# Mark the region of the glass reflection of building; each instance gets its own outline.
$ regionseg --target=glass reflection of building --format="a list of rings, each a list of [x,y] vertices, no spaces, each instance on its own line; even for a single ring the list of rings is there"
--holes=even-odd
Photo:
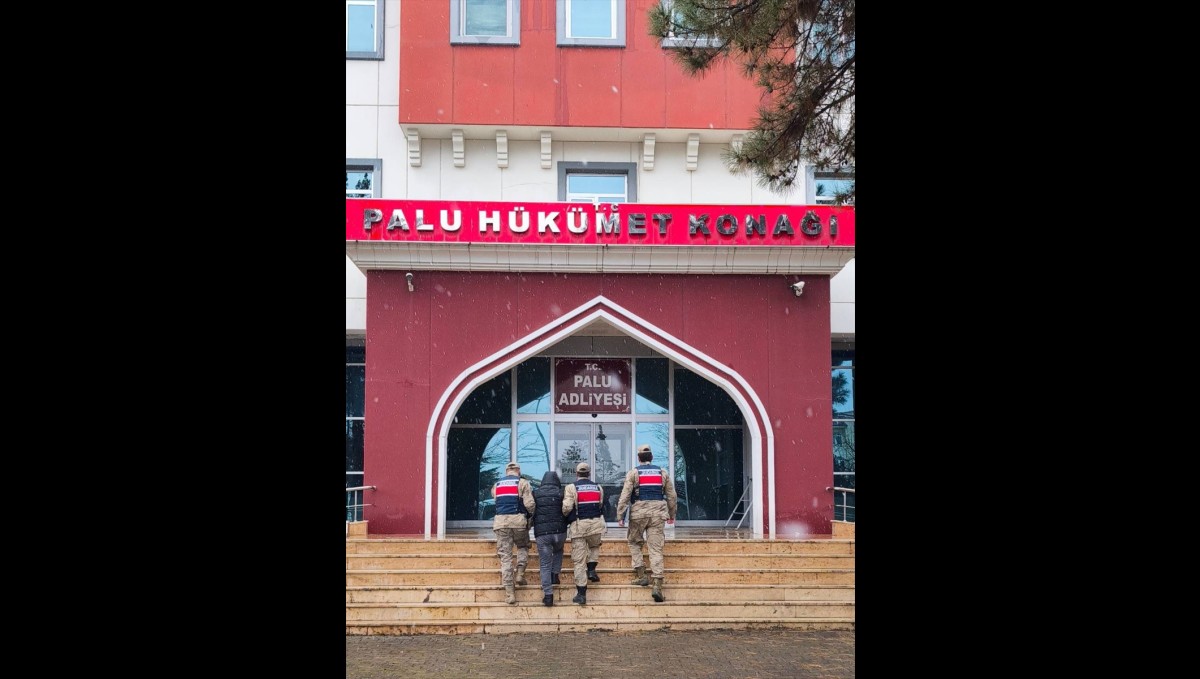
[[[834,469],[834,487],[855,489],[855,452],[854,359],[853,346],[835,347],[832,353],[832,372],[831,376],[833,412],[832,416]],[[834,520],[854,521],[855,492],[834,491]]]
[[[462,526],[492,519],[491,488],[507,461],[515,456],[525,477],[537,488],[544,473],[554,467],[566,484],[575,481],[575,464],[585,460],[594,464],[593,479],[605,488],[605,517],[612,522],[624,474],[637,463],[633,452],[638,444],[649,443],[654,453],[653,462],[673,474],[679,499],[678,519],[685,521],[723,522],[736,506],[744,488],[744,428],[740,411],[725,390],[661,356],[632,358],[633,408],[629,415],[553,415],[552,358],[541,356],[529,359],[478,387],[464,402],[451,425],[448,443],[446,514],[448,526]],[[558,450],[554,445],[556,428],[560,429]]]

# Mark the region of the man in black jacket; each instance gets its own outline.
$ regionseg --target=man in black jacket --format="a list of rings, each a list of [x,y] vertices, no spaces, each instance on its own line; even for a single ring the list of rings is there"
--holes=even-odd
[[[548,471],[544,474],[540,487],[533,492],[535,506],[533,524],[539,559],[540,579],[543,595],[543,605],[553,606],[553,585],[558,584],[562,565],[567,531],[567,521],[562,512],[563,498],[563,487],[556,471]]]

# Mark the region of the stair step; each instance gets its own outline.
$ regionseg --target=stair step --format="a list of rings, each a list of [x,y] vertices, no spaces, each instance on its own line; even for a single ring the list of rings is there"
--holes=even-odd
[[[669,556],[677,553],[694,552],[730,554],[757,553],[854,554],[854,539],[776,540],[741,541],[712,539],[675,539],[665,541],[664,553]],[[495,539],[446,539],[442,540],[363,538],[348,538],[346,544],[347,554],[388,553],[433,553],[437,554],[462,553],[495,553]],[[607,536],[601,547],[601,556],[612,553],[628,555],[628,544],[623,535],[617,541]],[[568,541],[565,546],[565,553],[570,554],[572,544]]]
[[[605,535],[599,558],[600,583],[588,583],[588,603],[582,607],[570,601],[575,594],[570,542],[566,545],[561,584],[553,587],[555,606],[543,607],[536,548],[531,550],[526,575],[529,583],[516,589],[517,605],[506,604],[493,538],[474,537],[433,540],[403,536],[392,538],[347,538],[346,635],[384,635],[555,632],[739,629],[855,630],[855,542],[853,537],[773,540],[711,537],[668,540],[664,548],[666,602],[653,602],[651,588],[632,585],[633,570],[624,531],[609,530]],[[649,565],[648,552],[642,558]]]
[[[664,592],[670,593],[672,601],[702,601],[715,599],[718,595],[722,601],[774,601],[785,602],[819,600],[853,601],[855,594],[854,586],[836,585],[816,585],[799,587],[794,585],[748,585],[715,584],[669,583],[664,585]],[[504,602],[505,590],[501,585],[433,586],[398,585],[347,587],[347,603],[402,603],[467,604],[485,602]],[[650,597],[650,587],[615,584],[609,585],[591,583],[588,589],[588,602],[617,602],[644,601]],[[532,583],[516,590],[519,603],[540,603],[542,594],[540,585]],[[561,584],[553,586],[557,600],[560,592],[567,592],[567,601],[575,594],[574,584]]]
[[[550,620],[578,621],[596,618],[613,619],[647,619],[700,621],[711,618],[753,618],[758,619],[823,617],[828,618],[854,618],[854,602],[840,601],[770,602],[673,601],[669,590],[664,588],[665,602],[655,602],[648,596],[641,602],[593,602],[590,596],[586,605],[577,605],[570,600],[571,592],[561,592],[553,606],[543,606],[540,599],[511,605],[503,602],[484,602],[466,605],[454,604],[419,604],[373,603],[346,604],[347,621],[389,620],[477,620],[481,621]]]
[[[685,621],[670,619],[608,619],[600,618],[583,621],[538,620],[521,622],[464,620],[418,621],[388,620],[347,622],[346,635],[411,635],[434,634],[508,634],[528,632],[544,633],[605,631],[620,632],[675,630],[681,631],[719,629],[757,630],[764,629],[791,629],[801,631],[815,631],[830,630],[853,631],[856,625],[853,617],[845,618],[776,618],[768,619],[728,618],[712,618],[701,621]]]
[[[826,554],[822,555],[749,553],[732,555],[692,552],[664,556],[665,561],[678,568],[697,568],[705,566],[717,568],[850,568],[854,567],[854,555]],[[499,557],[493,553],[455,554],[354,554],[346,556],[346,568],[352,570],[389,569],[442,569],[499,568]],[[599,569],[632,571],[630,554],[600,554]],[[528,564],[535,567],[538,562],[536,550],[531,550]],[[564,558],[565,565],[572,562],[567,554]],[[648,564],[649,554],[643,553],[643,559]]]
[[[828,584],[853,585],[855,570],[851,569],[818,568],[800,569],[770,569],[750,571],[744,568],[724,569],[680,569],[668,567],[663,570],[667,583],[712,584]],[[483,569],[347,570],[347,586],[422,585],[497,585],[500,576],[498,567]],[[627,584],[631,574],[627,568],[616,571],[597,569],[602,584],[610,580],[610,584]]]

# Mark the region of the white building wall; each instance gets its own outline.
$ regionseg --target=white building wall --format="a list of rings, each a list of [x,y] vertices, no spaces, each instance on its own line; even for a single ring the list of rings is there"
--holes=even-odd
[[[836,336],[855,336],[855,259],[851,259],[839,273],[832,277],[830,285],[831,307],[831,333]]]
[[[791,193],[779,194],[759,186],[753,175],[731,175],[723,163],[724,144],[700,143],[696,171],[686,170],[687,143],[656,142],[653,170],[642,168],[643,144],[639,141],[551,141],[552,167],[541,169],[541,142],[508,137],[508,168],[498,168],[494,135],[471,134],[486,137],[464,140],[465,167],[454,167],[452,141],[441,125],[435,130],[412,125],[421,132],[421,166],[410,166],[406,131],[398,122],[398,97],[404,96],[399,80],[400,0],[386,0],[384,61],[347,60],[346,158],[379,158],[382,162],[379,184],[383,199],[441,200],[556,201],[558,186],[557,162],[636,162],[639,203],[782,204],[801,202],[809,192],[805,178]],[[831,332],[838,336],[854,336],[854,263],[853,259],[831,282]],[[346,295],[346,334],[363,335],[366,327],[366,277],[347,256]],[[614,130],[596,128],[594,139],[614,139]],[[592,135],[573,127],[569,134],[574,140]],[[663,131],[657,137],[680,136],[680,130]]]

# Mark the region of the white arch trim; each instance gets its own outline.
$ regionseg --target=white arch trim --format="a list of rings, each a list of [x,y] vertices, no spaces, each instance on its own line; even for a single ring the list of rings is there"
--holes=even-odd
[[[438,443],[438,487],[437,512],[439,517],[437,538],[445,538],[445,521],[447,442],[452,417],[465,399],[480,385],[598,319],[602,319],[723,388],[739,406],[748,424],[753,422],[752,413],[757,412],[763,427],[749,426],[751,440],[753,507],[762,507],[762,454],[764,443],[767,451],[767,463],[772,473],[768,479],[768,501],[769,537],[774,540],[776,533],[775,508],[774,445],[773,428],[761,400],[753,389],[736,370],[725,368],[753,403],[748,402],[733,384],[693,358],[652,337],[598,306],[606,305],[637,321],[647,330],[669,339],[709,364],[720,365],[714,359],[603,296],[597,297],[471,366],[458,375],[442,395],[430,419],[426,440],[424,533],[426,539],[431,539],[433,510],[432,483],[432,470],[435,435]],[[757,536],[763,536],[764,530],[761,511],[754,511],[751,531]],[[539,340],[526,344],[539,333],[556,326],[561,328]],[[508,359],[471,379],[472,374],[501,359],[507,355]],[[441,413],[446,413],[440,428],[435,433],[435,426]],[[457,392],[452,403],[446,403]]]

